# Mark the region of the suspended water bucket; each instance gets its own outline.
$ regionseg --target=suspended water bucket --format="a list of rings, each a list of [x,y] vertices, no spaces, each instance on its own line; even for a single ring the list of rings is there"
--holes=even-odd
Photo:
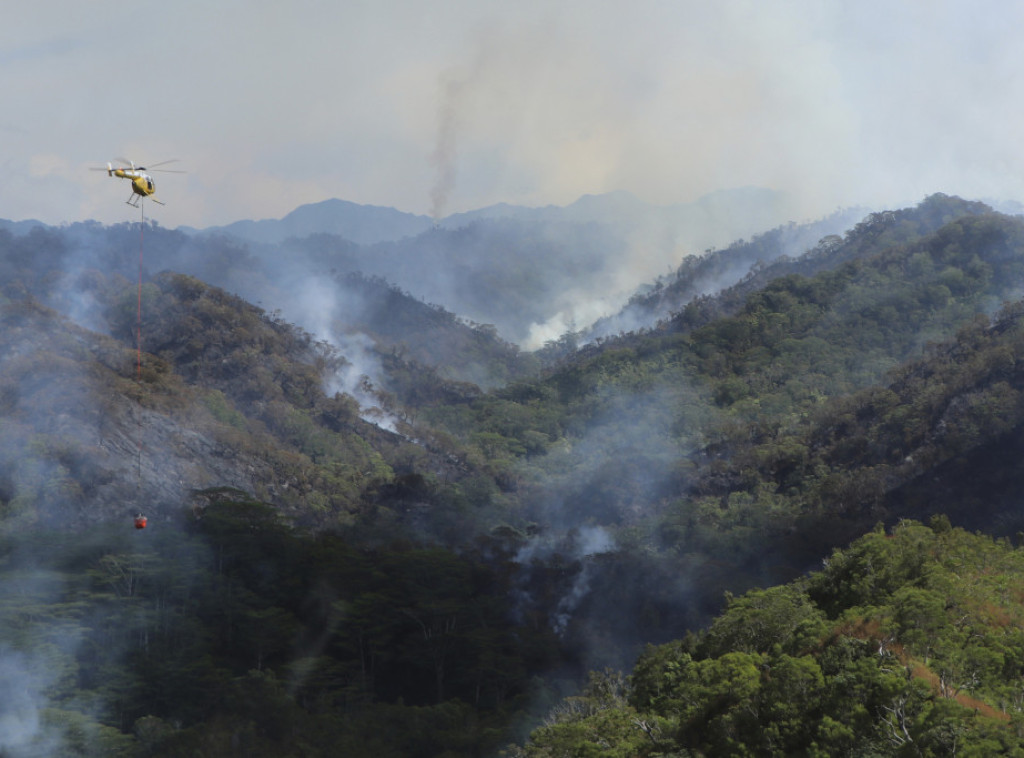
[[[142,514],[138,514],[134,519],[134,525],[135,529],[145,529],[147,525],[147,517]]]

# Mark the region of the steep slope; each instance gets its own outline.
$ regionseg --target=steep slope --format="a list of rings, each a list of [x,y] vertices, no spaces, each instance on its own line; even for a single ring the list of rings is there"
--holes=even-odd
[[[643,292],[636,294],[618,314],[599,321],[579,336],[586,340],[600,339],[621,332],[656,327],[663,330],[686,330],[720,317],[734,314],[750,294],[764,287],[772,280],[793,274],[808,276],[875,253],[889,246],[904,244],[936,231],[943,225],[965,215],[983,214],[992,210],[983,204],[937,194],[925,199],[918,207],[869,214],[861,218],[863,212],[856,209],[841,211],[821,221],[800,225],[791,224],[756,235],[749,241],[739,240],[724,250],[708,251],[702,256],[687,256],[673,275],[659,278]]]
[[[621,333],[651,328],[683,309],[688,303],[700,297],[713,296],[745,279],[752,279],[773,262],[788,263],[814,249],[833,244],[839,239],[836,235],[850,229],[867,214],[864,209],[844,209],[818,221],[802,224],[791,223],[755,235],[748,241],[740,239],[722,250],[708,250],[702,255],[687,255],[673,274],[659,277],[656,281],[641,288],[618,313],[600,319],[580,333],[579,340],[587,342]]]
[[[161,274],[142,288],[144,353],[139,377],[131,344],[136,319],[136,287],[93,271],[83,289],[112,333],[126,336],[125,344],[85,330],[28,297],[6,298],[0,305],[3,327],[0,375],[3,391],[4,454],[0,463],[0,493],[9,528],[41,519],[79,524],[112,519],[140,509],[156,517],[178,517],[195,491],[214,486],[237,488],[265,500],[301,523],[338,527],[370,524],[380,516],[397,528],[409,508],[430,508],[436,520],[424,533],[441,533],[460,479],[475,472],[452,446],[433,442],[427,429],[416,443],[379,426],[386,421],[409,429],[408,424],[358,404],[348,395],[327,392],[347,366],[346,358],[301,330],[267,316],[262,310],[186,275]]]
[[[977,449],[996,445],[1020,423],[1016,400],[1021,384],[1012,356],[1020,353],[1019,297],[1024,263],[1024,229],[1018,219],[989,215],[963,217],[915,244],[891,249],[878,257],[809,280],[783,279],[748,301],[742,314],[693,333],[702,336],[742,333],[742,324],[770,333],[773,320],[786,312],[790,330],[768,355],[758,354],[756,345],[771,345],[757,339],[738,351],[715,395],[719,405],[736,418],[759,414],[758,429],[743,442],[725,435],[719,444],[714,476],[702,476],[695,490],[716,496],[745,491],[754,511],[763,509],[776,494],[799,500],[804,508],[824,511],[823,521],[847,511],[855,520],[900,515],[900,498],[887,502],[888,493],[914,480],[935,476],[934,469]],[[965,512],[955,498],[941,498],[931,505],[934,511]],[[976,490],[987,491],[983,474],[994,469],[981,465],[970,478]],[[985,315],[1000,303],[1011,303],[991,320]],[[773,421],[766,412],[773,408],[788,415]],[[872,388],[841,395],[869,384]],[[864,520],[847,528],[863,529]]]
[[[342,330],[365,333],[377,345],[380,352],[411,360],[424,367],[430,367],[441,375],[462,382],[469,382],[485,388],[506,383],[512,379],[536,372],[536,362],[516,346],[501,339],[493,326],[469,323],[441,307],[428,305],[410,296],[382,279],[365,277],[357,272],[335,277],[341,298],[346,304],[344,317],[336,320]],[[395,388],[402,381],[395,373],[396,367],[384,359],[384,389]]]
[[[135,357],[130,349],[112,340],[78,328],[54,312],[27,300],[0,304],[0,394],[2,398],[2,453],[0,457],[0,504],[5,532],[42,522],[66,527],[127,518],[135,512],[145,511],[154,519],[177,516],[196,489],[219,484],[257,492],[276,479],[273,460],[237,443],[231,427],[218,421],[214,412],[219,397],[188,388],[169,372],[167,363],[148,358],[142,381],[134,382]]]

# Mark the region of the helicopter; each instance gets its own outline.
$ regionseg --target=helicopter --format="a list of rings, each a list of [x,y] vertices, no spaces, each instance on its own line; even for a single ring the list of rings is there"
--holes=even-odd
[[[156,171],[172,173],[186,173],[182,171],[156,168],[176,161],[176,159],[169,160],[154,164],[148,169],[143,166],[136,166],[134,162],[119,157],[118,162],[126,165],[115,167],[108,161],[106,168],[98,168],[92,170],[107,170],[108,176],[129,179],[132,185],[132,193],[126,203],[134,207],[138,207],[140,201],[147,198],[161,205],[165,204],[154,196],[155,188],[155,183],[147,171]]]

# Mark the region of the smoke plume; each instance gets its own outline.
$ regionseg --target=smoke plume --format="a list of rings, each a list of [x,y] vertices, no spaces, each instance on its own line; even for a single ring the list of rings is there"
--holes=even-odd
[[[440,84],[440,95],[437,116],[437,129],[435,145],[430,157],[430,163],[436,173],[431,192],[430,215],[436,223],[444,217],[449,197],[455,186],[458,134],[460,125],[463,96],[467,84],[466,80],[445,75]]]

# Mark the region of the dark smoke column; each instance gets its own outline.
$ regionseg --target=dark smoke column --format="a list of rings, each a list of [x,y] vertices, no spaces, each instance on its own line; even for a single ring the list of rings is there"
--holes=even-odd
[[[452,78],[442,77],[437,122],[437,130],[435,146],[430,158],[431,165],[435,170],[435,180],[430,193],[431,199],[430,213],[436,225],[445,214],[449,197],[455,185],[456,177],[457,137],[459,125],[461,100],[465,82]]]

